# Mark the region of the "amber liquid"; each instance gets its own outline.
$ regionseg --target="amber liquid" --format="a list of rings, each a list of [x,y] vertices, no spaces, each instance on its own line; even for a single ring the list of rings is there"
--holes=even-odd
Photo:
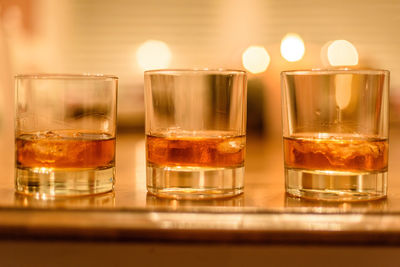
[[[180,166],[203,167],[236,167],[243,166],[245,155],[245,136],[206,136],[195,136],[175,135],[171,136],[155,135],[146,135],[146,142],[147,162],[153,164],[161,166]]]
[[[284,153],[285,167],[288,168],[312,170],[323,170],[353,172],[365,172],[386,171],[388,164],[388,140],[375,138],[363,139],[359,137],[353,137],[349,136],[343,137],[337,137],[324,138],[310,137],[306,137],[284,138]]]
[[[64,130],[60,131],[52,131],[20,134],[16,139],[16,159],[18,168],[34,168],[38,167],[55,168],[87,168],[100,169],[114,166],[115,152],[115,138],[105,133],[82,131],[73,131]]]

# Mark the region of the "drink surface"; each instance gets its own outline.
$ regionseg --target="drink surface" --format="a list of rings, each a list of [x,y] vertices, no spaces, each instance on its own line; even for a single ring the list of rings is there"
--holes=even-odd
[[[343,135],[345,136],[334,136],[322,138],[317,136],[295,137],[288,138],[284,136],[284,151],[285,167],[312,170],[351,171],[359,172],[368,171],[383,171],[387,170],[388,162],[388,140],[380,138],[368,138],[357,136]]]
[[[97,132],[70,130],[61,130],[57,131],[50,131],[44,132],[26,133],[19,135],[16,139],[16,159],[18,167],[27,168],[43,167],[58,168],[104,168],[113,166],[115,158],[115,138],[106,133]]]
[[[203,132],[197,132],[196,134],[184,132],[146,135],[146,144],[147,162],[150,163],[163,166],[180,166],[203,167],[233,167],[244,166],[246,136],[234,136],[230,133],[226,132],[205,131]]]

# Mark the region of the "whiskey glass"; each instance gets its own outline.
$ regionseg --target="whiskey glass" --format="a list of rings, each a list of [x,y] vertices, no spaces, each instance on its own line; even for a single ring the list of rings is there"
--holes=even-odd
[[[389,107],[389,72],[385,70],[334,69],[334,70],[287,71],[281,73],[282,90],[283,132],[285,179],[286,192],[290,195],[305,198],[322,200],[343,201],[372,200],[386,197],[387,193]]]
[[[151,70],[144,73],[145,99],[145,117],[147,177],[147,191],[155,196],[179,199],[207,199],[234,196],[243,192],[244,167],[246,136],[246,113],[247,79],[246,72],[235,70]]]
[[[35,196],[41,198],[95,194],[113,191],[115,171],[115,145],[116,123],[117,77],[101,75],[73,75],[51,74],[39,74],[35,75],[16,75],[15,110],[15,186],[16,192]]]

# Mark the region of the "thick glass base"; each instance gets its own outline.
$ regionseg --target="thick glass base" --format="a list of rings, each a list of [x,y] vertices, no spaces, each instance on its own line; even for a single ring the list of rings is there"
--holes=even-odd
[[[210,199],[230,197],[243,193],[244,167],[230,168],[181,167],[175,167],[159,166],[149,163],[147,165],[147,188],[148,192],[160,197],[179,199]]]
[[[286,192],[290,195],[298,197],[317,200],[334,201],[357,201],[381,199],[386,197],[387,193],[387,171],[381,172],[366,172],[362,173],[356,172],[328,171],[315,171],[285,168]]]
[[[71,169],[67,168],[63,169],[57,168],[16,168],[15,188],[18,193],[33,195],[39,198],[64,197],[98,194],[112,191],[114,184],[115,168],[113,167],[100,169]]]

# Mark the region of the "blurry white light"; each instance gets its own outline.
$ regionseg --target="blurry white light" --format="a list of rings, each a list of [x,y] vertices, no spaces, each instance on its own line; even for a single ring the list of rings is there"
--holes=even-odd
[[[282,57],[286,59],[287,61],[292,62],[299,61],[303,56],[305,52],[305,48],[304,43],[302,39],[299,35],[293,33],[289,33],[282,39],[280,49]]]
[[[249,71],[250,72],[255,74],[264,72],[267,68],[270,62],[270,57],[268,53],[264,47],[260,46],[249,46],[244,52],[242,56],[242,63],[245,69]]]
[[[144,70],[159,69],[166,68],[169,66],[172,56],[171,52],[167,44],[161,41],[153,40],[148,40],[139,46],[136,52],[136,56],[137,62],[142,69]]]
[[[358,63],[358,54],[357,50],[353,44],[345,40],[336,40],[329,44],[327,51],[327,55],[329,63],[332,66],[350,66],[357,65]]]

